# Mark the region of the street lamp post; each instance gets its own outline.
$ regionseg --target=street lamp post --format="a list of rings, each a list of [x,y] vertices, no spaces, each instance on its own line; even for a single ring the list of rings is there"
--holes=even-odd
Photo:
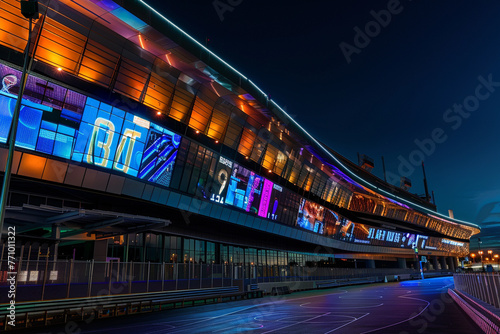
[[[14,150],[21,104],[27,79],[27,72],[30,49],[32,28],[32,19],[38,19],[39,14],[38,9],[38,2],[35,0],[20,1],[22,15],[28,19],[29,21],[28,35],[27,42],[24,54],[24,62],[19,91],[14,111],[8,138],[8,143],[9,147],[7,159],[0,198],[0,240],[2,235],[6,204],[7,201],[11,175]]]
[[[483,251],[479,250],[478,253],[480,256],[480,261],[482,268],[483,272],[484,270],[483,261],[482,259]]]
[[[500,271],[500,258],[498,254],[495,254],[494,257],[497,261],[497,271]]]

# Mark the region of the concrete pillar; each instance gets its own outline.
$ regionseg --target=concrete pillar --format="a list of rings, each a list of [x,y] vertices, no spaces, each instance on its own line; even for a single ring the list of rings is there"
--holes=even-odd
[[[128,262],[129,255],[129,251],[130,241],[129,234],[126,234],[124,237],[124,251],[123,260],[124,262]]]
[[[439,259],[441,266],[441,270],[447,270],[448,268],[447,264],[446,263],[446,257],[439,257]]]
[[[368,260],[366,260],[366,268],[373,269],[375,269],[376,268],[375,261],[376,260],[370,259]]]
[[[53,224],[52,227],[52,238],[56,239],[54,247],[54,251],[53,258],[54,262],[57,261],[58,257],[58,246],[60,242],[60,224]]]
[[[447,260],[448,260],[447,263],[448,261],[449,270],[452,270],[450,271],[455,272],[456,267],[455,262],[455,258],[453,257],[448,257]]]
[[[104,240],[95,240],[94,245],[94,260],[97,261],[106,261],[108,249],[108,240],[106,239]]]
[[[162,234],[157,236],[161,238],[161,247],[160,262],[164,262],[165,260],[165,235]],[[207,250],[207,249],[205,246],[205,254]]]
[[[426,258],[427,261],[422,263],[422,266],[425,271],[431,270],[430,269],[430,259],[427,255]]]
[[[432,264],[433,271],[434,270],[438,270],[439,266],[438,268],[438,264],[437,257],[436,256],[432,256],[431,258],[430,256],[430,261],[432,261],[431,265]]]
[[[398,268],[401,269],[405,269],[407,268],[406,263],[406,259],[404,258],[397,258],[398,264]]]

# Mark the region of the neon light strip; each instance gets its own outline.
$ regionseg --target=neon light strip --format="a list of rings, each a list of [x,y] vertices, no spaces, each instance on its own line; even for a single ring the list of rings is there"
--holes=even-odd
[[[249,83],[255,88],[263,95],[267,98],[265,99],[269,99],[268,95],[263,92],[257,85],[250,80],[249,79]]]
[[[246,80],[248,80],[248,78],[242,74],[222,59],[192,37],[173,23],[156,10],[148,4],[142,0],[139,1],[142,3],[155,13],[179,31],[203,49],[209,53],[224,64]]]

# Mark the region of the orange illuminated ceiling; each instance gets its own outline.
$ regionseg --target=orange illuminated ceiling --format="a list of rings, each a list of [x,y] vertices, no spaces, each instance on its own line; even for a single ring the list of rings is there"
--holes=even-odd
[[[112,1],[85,1],[61,0],[63,4],[114,31],[150,53],[158,57],[200,83],[210,85],[219,97],[223,97],[239,108],[246,114],[264,126],[269,122],[268,116],[263,113],[265,109],[249,94],[245,92],[239,87],[233,87],[238,91],[234,93],[227,89],[227,84],[220,85],[215,82],[220,76],[199,59],[164,35],[138,19],[132,20],[132,15]],[[92,77],[94,75],[90,68],[83,76]]]

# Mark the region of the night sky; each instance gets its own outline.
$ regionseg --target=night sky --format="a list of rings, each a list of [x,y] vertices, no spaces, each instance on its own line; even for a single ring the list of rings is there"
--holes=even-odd
[[[289,1],[237,0],[172,1],[148,0],[150,4],[181,28],[203,44],[209,38],[208,47],[254,82],[292,115],[313,135],[349,159],[357,162],[357,153],[368,155],[375,160],[374,174],[383,178],[382,155],[393,184],[399,184],[399,174],[412,179],[411,193],[424,194],[423,177],[419,161],[424,158],[429,188],[434,191],[438,209],[442,214],[453,208],[456,218],[477,223],[478,211],[487,203],[500,200],[500,178],[497,171],[500,163],[500,1],[433,1],[429,0],[375,1],[329,0]],[[415,141],[425,142],[425,148],[419,148]]]

